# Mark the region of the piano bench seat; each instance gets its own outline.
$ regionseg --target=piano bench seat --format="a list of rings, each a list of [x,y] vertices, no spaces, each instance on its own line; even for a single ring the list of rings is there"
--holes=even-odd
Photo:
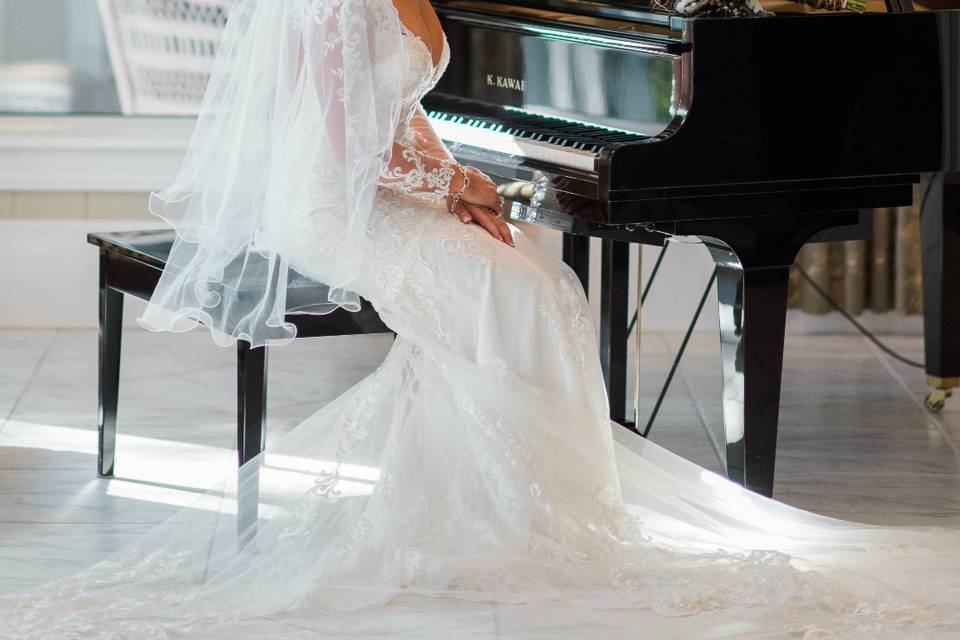
[[[98,476],[108,478],[113,476],[116,447],[116,425],[124,295],[131,295],[146,300],[152,295],[165,265],[174,239],[174,230],[143,230],[111,233],[90,233],[86,239],[100,249],[99,286],[99,349]],[[248,342],[237,341],[238,399],[237,430],[238,464],[242,464],[262,452],[265,436],[267,364],[267,347],[252,348]],[[297,327],[297,338],[349,335],[390,332],[370,303],[363,299],[361,310],[354,313],[341,309],[326,315],[290,314],[286,319]],[[325,299],[327,286],[300,276],[291,277],[291,287],[295,287],[296,298],[302,301]]]

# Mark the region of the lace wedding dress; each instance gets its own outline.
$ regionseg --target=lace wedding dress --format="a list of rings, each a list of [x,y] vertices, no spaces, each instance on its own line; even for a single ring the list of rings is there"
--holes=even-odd
[[[892,529],[847,523],[800,511],[750,493],[610,423],[591,318],[580,283],[563,263],[540,252],[517,228],[515,249],[446,213],[443,203],[452,172],[442,149],[432,148],[418,99],[440,78],[450,52],[445,46],[438,65],[425,43],[404,30],[401,114],[392,161],[379,178],[354,290],[372,302],[398,338],[377,370],[143,539],[79,575],[0,601],[0,637],[21,639],[300,638],[765,638],[957,638],[960,634],[960,535],[957,531]],[[312,163],[313,188],[292,218],[287,257],[298,272],[326,283],[335,278],[345,241],[336,164],[327,159]],[[308,124],[321,103],[307,98],[298,111]]]

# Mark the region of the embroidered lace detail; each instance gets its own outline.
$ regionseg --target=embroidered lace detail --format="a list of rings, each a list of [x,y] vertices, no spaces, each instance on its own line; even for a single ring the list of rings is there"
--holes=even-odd
[[[291,8],[291,21],[294,28],[299,31],[305,31],[312,25],[322,25],[332,16],[339,3],[331,0],[297,0]]]
[[[401,157],[399,163],[395,157],[390,167],[381,177],[380,183],[392,189],[416,196],[428,202],[438,204],[443,203],[449,193],[450,184],[455,174],[456,163],[451,160],[431,158],[408,140],[401,142]],[[438,166],[430,166],[430,160],[434,160]]]
[[[576,276],[566,270],[561,270],[554,293],[543,296],[541,301],[540,314],[545,320],[557,346],[567,358],[581,370],[585,368],[586,356],[583,345],[593,342],[585,338],[588,334],[592,336],[592,323],[589,317],[589,309]]]

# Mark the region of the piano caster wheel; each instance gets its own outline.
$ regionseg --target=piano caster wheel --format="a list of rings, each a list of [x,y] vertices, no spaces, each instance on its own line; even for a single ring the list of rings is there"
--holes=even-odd
[[[943,410],[947,398],[951,395],[951,391],[939,390],[939,389],[930,392],[926,397],[924,403],[927,410],[932,413],[939,413]]]
[[[931,391],[926,397],[924,402],[926,409],[932,413],[938,413],[942,411],[945,405],[946,399],[952,397],[952,389],[960,386],[960,378],[942,378],[934,376],[928,376],[928,385],[932,387]]]

